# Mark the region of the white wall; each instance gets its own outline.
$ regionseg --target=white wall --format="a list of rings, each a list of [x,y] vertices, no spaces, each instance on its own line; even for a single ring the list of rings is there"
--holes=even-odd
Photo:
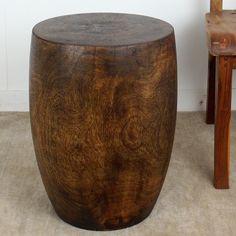
[[[209,4],[210,0],[123,0],[119,1],[103,0],[50,0],[39,0],[35,1],[29,0],[0,0],[0,110],[7,110],[16,111],[28,110],[28,67],[31,32],[32,27],[38,22],[50,17],[68,14],[91,12],[119,12],[141,14],[159,18],[168,21],[175,27],[177,44],[178,60],[179,97],[178,102],[178,110],[183,111],[201,110],[205,109],[206,93],[207,63],[207,53],[204,22],[204,15],[209,9]],[[225,8],[229,8],[236,9],[236,0],[225,0]],[[232,105],[236,109],[236,103]],[[236,88],[236,82],[233,87]]]

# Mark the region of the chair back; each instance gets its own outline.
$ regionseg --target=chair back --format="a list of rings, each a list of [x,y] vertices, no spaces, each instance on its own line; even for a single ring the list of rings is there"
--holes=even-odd
[[[223,0],[211,0],[211,12],[215,12],[222,11],[223,5]]]

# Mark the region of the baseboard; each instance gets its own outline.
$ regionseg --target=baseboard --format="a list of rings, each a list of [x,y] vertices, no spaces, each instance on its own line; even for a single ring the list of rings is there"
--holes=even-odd
[[[26,90],[0,90],[0,111],[29,111],[29,106],[28,91]]]
[[[206,106],[206,90],[202,89],[179,89],[178,94],[178,111],[200,111],[205,110]],[[26,90],[0,90],[0,111],[29,111],[29,106],[28,91]],[[236,111],[236,89],[233,89],[232,105],[232,109]]]
[[[179,92],[178,97],[178,111],[187,111],[185,112],[194,111],[202,111],[206,110],[207,92],[207,90],[205,89],[195,89],[197,90],[191,89],[181,89],[177,92]],[[232,91],[232,110],[236,110],[236,89],[235,87]]]
[[[189,111],[187,112],[194,111],[201,111],[206,109],[206,98],[207,98],[206,94],[206,90],[202,89],[179,89],[178,92],[178,111]]]

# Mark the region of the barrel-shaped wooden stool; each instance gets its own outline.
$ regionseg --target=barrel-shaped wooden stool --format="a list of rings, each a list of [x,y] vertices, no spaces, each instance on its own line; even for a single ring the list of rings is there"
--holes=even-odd
[[[148,216],[152,210],[160,192],[165,178],[171,154],[175,128],[176,116],[176,97],[177,93],[176,58],[175,38],[172,26],[165,22],[149,17],[125,14],[99,13],[63,16],[47,20],[36,25],[33,30],[31,50],[30,81],[30,109],[32,132],[37,161],[45,188],[55,210],[63,220],[77,227],[94,230],[108,230],[124,228],[136,224]]]

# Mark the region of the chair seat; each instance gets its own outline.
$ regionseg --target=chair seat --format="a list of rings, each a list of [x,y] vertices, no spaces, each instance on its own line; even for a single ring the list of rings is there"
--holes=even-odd
[[[210,13],[206,14],[207,28],[207,32],[208,46],[210,53],[214,56],[226,55],[228,56],[232,55],[236,55],[236,10],[223,10],[225,11]]]

